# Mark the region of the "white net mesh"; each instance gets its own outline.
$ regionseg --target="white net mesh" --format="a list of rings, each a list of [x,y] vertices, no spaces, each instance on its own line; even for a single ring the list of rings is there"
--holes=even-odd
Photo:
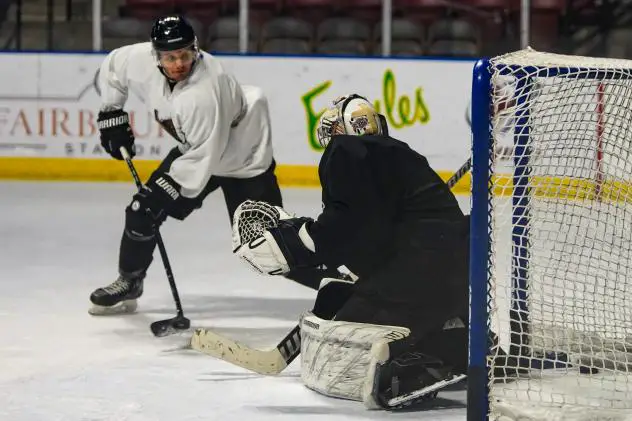
[[[489,384],[491,419],[583,419],[628,419],[632,411],[632,145],[632,61],[566,56],[524,50],[490,60],[492,108],[491,127],[494,153],[490,153],[491,175],[489,192],[491,253],[488,264],[489,324],[500,340],[492,349]],[[516,360],[494,359],[502,349],[532,368],[516,378],[503,365],[518,365]]]

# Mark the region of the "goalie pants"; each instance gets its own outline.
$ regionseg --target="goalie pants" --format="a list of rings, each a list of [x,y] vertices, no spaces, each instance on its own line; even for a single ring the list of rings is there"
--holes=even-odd
[[[180,197],[174,210],[168,215],[179,220],[183,220],[195,210],[201,207],[206,197],[220,187],[223,192],[227,209],[231,223],[235,210],[246,199],[265,201],[273,205],[282,206],[282,199],[276,176],[274,172],[276,166],[274,160],[270,167],[263,173],[252,178],[242,179],[226,177],[212,176],[202,193],[194,199]],[[119,271],[121,275],[130,277],[143,276],[152,261],[156,242],[152,232],[145,233],[141,236],[127,234],[133,230],[138,231],[138,227],[130,226],[130,218],[126,218],[126,222],[120,245],[119,256]],[[178,149],[174,147],[149,178],[151,180],[168,171],[173,161],[182,154]],[[166,217],[157,221],[158,226],[164,222]],[[152,225],[146,222],[139,226],[145,227]]]
[[[467,365],[467,328],[445,330],[444,326],[448,321],[458,317],[467,327],[469,308],[468,270],[469,264],[469,219],[465,217],[462,223],[435,221],[431,223],[408,223],[405,230],[400,233],[395,253],[388,258],[372,273],[361,275],[350,298],[336,314],[336,320],[383,325],[402,326],[410,329],[411,333],[407,342],[407,350],[425,353],[436,357],[463,370]]]

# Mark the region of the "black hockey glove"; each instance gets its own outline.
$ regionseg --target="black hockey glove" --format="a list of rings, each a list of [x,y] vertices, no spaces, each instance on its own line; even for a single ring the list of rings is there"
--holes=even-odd
[[[123,160],[120,151],[120,147],[125,147],[132,158],[135,156],[134,139],[135,140],[133,132],[129,122],[129,118],[128,113],[122,110],[115,110],[111,111],[105,111],[99,112],[97,122],[100,133],[101,146],[114,158],[119,160]]]
[[[144,186],[142,190],[135,194],[131,205],[131,209],[136,212],[141,211],[148,213],[153,219],[158,220],[162,219],[171,212],[177,199],[180,198],[180,191],[181,187],[167,174],[161,174],[157,177],[152,177],[148,183]]]

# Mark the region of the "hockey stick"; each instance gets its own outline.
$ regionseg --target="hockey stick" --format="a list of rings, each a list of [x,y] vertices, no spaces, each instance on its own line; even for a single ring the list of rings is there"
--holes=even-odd
[[[222,336],[212,331],[201,328],[196,329],[191,339],[191,345],[192,349],[223,360],[238,366],[263,375],[276,375],[285,369],[300,353],[300,325],[296,325],[275,348],[268,350],[259,350]]]
[[[160,337],[169,335],[179,330],[187,330],[190,326],[190,320],[184,316],[180,299],[174,277],[164,244],[158,227],[155,223],[153,226],[154,233],[169,283],[177,311],[176,317],[170,319],[162,320],[151,323],[150,328],[155,337]],[[140,192],[144,188],[133,163],[126,149],[121,146],[120,152],[126,163],[137,187]]]
[[[265,375],[276,375],[285,369],[300,353],[300,324],[297,324],[274,348],[266,350],[256,349],[220,335],[210,330],[199,328],[194,331],[190,344],[192,349],[223,360],[243,368]],[[448,181],[450,189],[467,173],[471,166],[471,160],[467,160]]]
[[[447,180],[446,184],[450,189],[456,185],[465,174],[470,170],[472,164],[470,158]]]

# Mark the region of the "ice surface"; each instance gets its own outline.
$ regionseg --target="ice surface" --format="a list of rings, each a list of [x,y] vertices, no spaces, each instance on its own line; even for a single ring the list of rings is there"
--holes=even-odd
[[[158,252],[148,275],[137,315],[95,318],[87,314],[90,291],[115,280],[119,243],[126,206],[135,189],[132,183],[60,183],[4,182],[0,184],[0,407],[0,421],[89,421],[292,420],[465,420],[465,390],[443,392],[433,406],[421,412],[386,413],[365,410],[360,403],[327,398],[305,388],[300,381],[298,360],[278,377],[263,377],[183,348],[188,336],[154,338],[149,329],[150,322],[171,317],[176,313]],[[204,206],[182,223],[171,219],[161,229],[187,316],[195,326],[212,327],[253,345],[273,346],[296,323],[298,314],[311,306],[315,292],[281,278],[260,276],[240,264],[230,251],[230,229],[221,191],[209,196]],[[300,215],[315,216],[321,209],[319,189],[284,189],[285,208]],[[469,199],[460,198],[465,209]]]

